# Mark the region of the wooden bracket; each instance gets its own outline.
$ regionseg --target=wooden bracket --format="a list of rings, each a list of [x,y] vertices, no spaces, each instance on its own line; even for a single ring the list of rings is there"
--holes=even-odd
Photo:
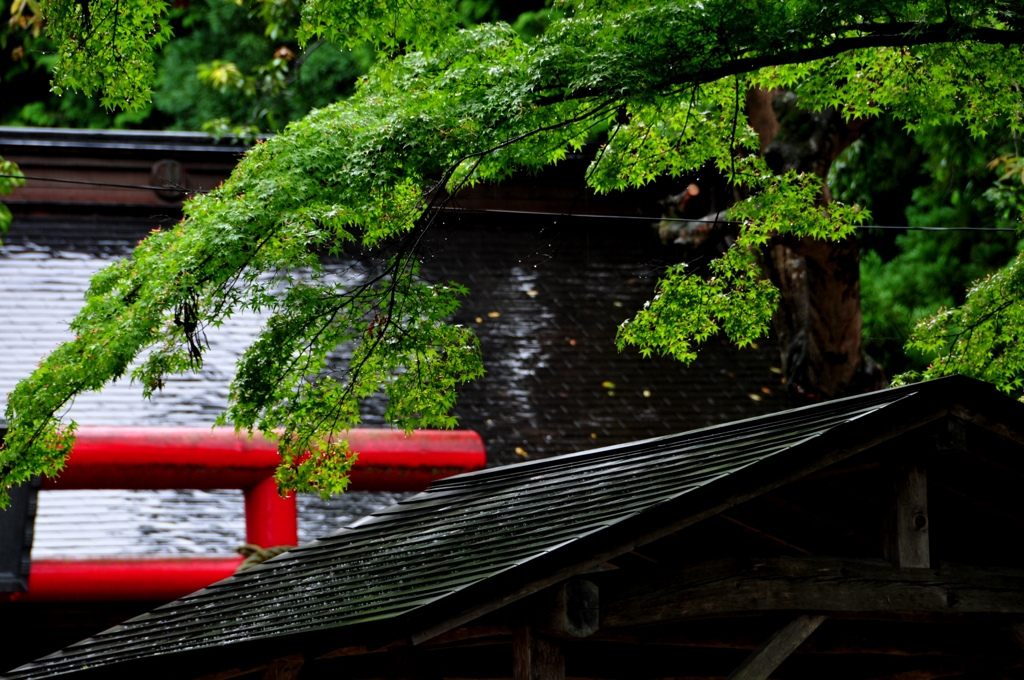
[[[553,606],[546,613],[545,620],[537,622],[541,627],[553,633],[562,633],[577,637],[588,637],[599,629],[599,593],[597,585],[590,581],[579,579],[572,579],[561,584],[556,588]]]
[[[820,625],[827,617],[803,615],[799,617],[774,633],[745,659],[743,663],[728,676],[727,680],[766,680]]]
[[[885,517],[883,546],[885,559],[895,566],[902,568],[930,568],[929,524],[926,469],[922,464],[911,464],[892,468],[892,480],[891,493]]]
[[[513,680],[565,680],[565,661],[563,651],[559,645],[553,641],[537,636],[535,629],[527,626],[513,628],[512,634],[513,662]]]

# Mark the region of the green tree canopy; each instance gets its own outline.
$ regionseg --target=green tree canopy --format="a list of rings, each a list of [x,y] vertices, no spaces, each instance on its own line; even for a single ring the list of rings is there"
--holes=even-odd
[[[309,0],[301,7],[300,41],[326,40],[344,48],[373,45],[379,57],[350,98],[314,111],[249,152],[222,187],[186,203],[184,222],[139,244],[132,259],[115,263],[93,278],[82,313],[71,324],[76,337],[57,349],[9,397],[10,431],[0,461],[4,485],[60,469],[74,433],[55,416],[74,395],[125,376],[131,363],[147,351],[132,375],[151,394],[165,374],[193,369],[202,361],[203,335],[235,311],[250,309],[270,314],[268,324],[240,361],[225,419],[240,428],[279,432],[283,462],[277,478],[282,487],[333,493],[344,489],[350,458],[338,433],[359,423],[358,400],[382,389],[390,398],[386,418],[402,427],[449,426],[455,385],[481,374],[479,347],[472,331],[446,322],[465,291],[454,284],[429,284],[416,277],[416,243],[446,198],[465,186],[556,163],[604,126],[609,135],[586,175],[597,191],[611,191],[714,165],[748,197],[729,210],[740,236],[703,278],[678,265],[667,270],[652,301],[620,330],[619,343],[692,361],[700,342],[720,331],[742,346],[765,334],[779,295],[758,268],[757,251],[774,235],[842,239],[869,216],[866,211],[836,202],[822,208],[820,179],[792,172],[776,177],[756,153],[758,142],[744,115],[743,94],[752,86],[796,91],[805,109],[840,107],[847,119],[888,114],[909,130],[955,124],[977,138],[998,129],[1021,131],[1024,3],[1002,0],[832,3],[819,0],[569,1],[533,41],[500,21],[462,29],[457,5],[420,0]],[[51,0],[43,7],[58,56],[55,85],[98,95],[108,106],[145,107],[151,89],[153,49],[169,35],[163,0]],[[939,355],[927,375],[956,370],[1019,387],[1024,269],[1015,266],[977,285],[964,305],[920,326],[914,346]],[[349,244],[381,254],[383,265],[358,282],[340,282],[325,274],[318,257]],[[327,371],[327,354],[341,343],[354,347],[353,359],[343,372]]]

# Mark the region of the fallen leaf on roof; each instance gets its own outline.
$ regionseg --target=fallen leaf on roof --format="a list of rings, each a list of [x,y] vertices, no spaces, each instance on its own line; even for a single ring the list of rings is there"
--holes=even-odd
[[[747,396],[752,400],[756,402],[760,402],[762,400],[762,396],[758,394],[753,393],[749,393]]]
[[[761,389],[761,392],[767,395],[772,395],[772,391],[769,387],[765,386],[764,385]]]
[[[524,448],[520,447],[515,447],[514,451],[515,451],[516,455],[523,457],[527,457],[530,455],[529,454]]]
[[[591,433],[590,436],[591,439],[597,439],[598,436],[597,433]]]
[[[532,298],[532,297],[536,297],[538,295],[538,291],[534,289],[531,289],[526,291],[526,295]]]
[[[614,301],[613,304],[615,307],[619,307],[619,308],[623,307],[623,303],[620,301]]]
[[[487,313],[488,318],[498,318],[501,316],[500,312],[496,311],[492,311]]]
[[[653,393],[649,390],[644,389],[642,393],[645,398],[650,398],[652,394]]]
[[[476,324],[477,322],[478,324],[483,322],[483,318],[481,317],[476,317],[475,320]]]
[[[772,366],[768,368],[772,373],[780,375],[782,374],[782,370],[780,367]]]
[[[602,387],[606,389],[614,389],[616,386],[614,382],[609,381],[606,381],[602,382]]]

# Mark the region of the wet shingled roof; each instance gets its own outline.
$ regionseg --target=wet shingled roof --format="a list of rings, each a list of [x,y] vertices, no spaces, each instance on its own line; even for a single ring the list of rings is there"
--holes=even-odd
[[[6,678],[42,678],[116,663],[331,629],[336,646],[348,644],[346,634],[361,624],[394,621],[395,639],[414,633],[398,623],[486,581],[497,581],[542,557],[568,552],[580,540],[601,540],[602,533],[628,521],[647,523],[658,508],[699,489],[728,482],[731,475],[750,467],[749,479],[777,472],[827,433],[846,442],[871,429],[874,414],[898,421],[906,417],[896,402],[918,403],[913,397],[930,388],[904,387],[671,436],[605,448],[514,466],[485,470],[435,482],[428,490],[249,571],[238,575],[11,672]],[[776,472],[756,472],[771,459]]]

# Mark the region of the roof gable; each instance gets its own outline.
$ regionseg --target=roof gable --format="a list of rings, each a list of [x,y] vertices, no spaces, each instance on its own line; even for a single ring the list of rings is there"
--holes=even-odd
[[[130,662],[132,666],[152,657],[183,654],[297,636],[311,639],[328,630],[332,646],[406,638],[421,641],[657,538],[948,414],[954,406],[990,429],[1011,428],[1022,407],[979,382],[958,378],[881,392],[676,435],[451,478],[434,484],[428,491],[256,568],[165,606],[12,673],[10,677],[37,677]]]

